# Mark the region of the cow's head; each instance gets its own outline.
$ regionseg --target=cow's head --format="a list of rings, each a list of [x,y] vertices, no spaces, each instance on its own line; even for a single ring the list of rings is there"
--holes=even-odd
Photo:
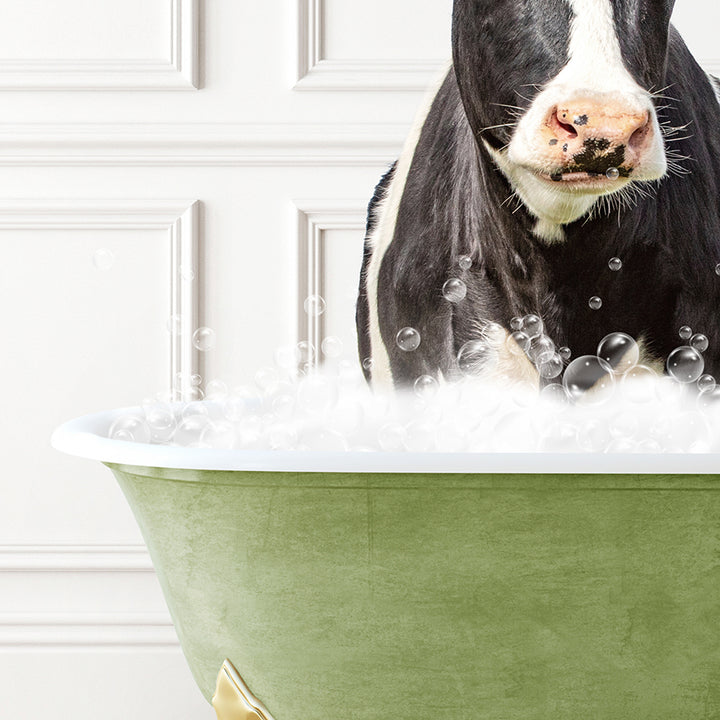
[[[617,192],[633,183],[660,179],[667,171],[667,161],[653,98],[663,91],[670,18],[674,0],[455,0],[453,27],[453,50],[455,69],[466,113],[476,137],[491,153],[524,204],[538,220],[536,233],[549,240],[562,238],[561,226],[587,214],[601,196]]]

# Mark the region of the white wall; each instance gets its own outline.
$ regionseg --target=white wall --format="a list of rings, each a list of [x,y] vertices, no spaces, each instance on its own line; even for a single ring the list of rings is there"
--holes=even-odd
[[[353,346],[352,315],[365,205],[379,176],[398,151],[424,87],[448,54],[449,0],[381,0],[122,0],[0,0],[0,301],[2,322],[0,455],[0,717],[27,720],[70,717],[74,720],[185,720],[215,717],[190,679],[139,532],[109,471],[100,465],[60,455],[48,447],[49,434],[60,421],[88,412],[138,401],[168,387],[173,371],[197,365],[204,377],[239,382],[271,360],[273,348],[307,333],[298,306],[312,287],[324,293],[329,307],[319,332],[338,335]],[[678,16],[706,65],[720,69],[714,38],[719,12],[712,0],[703,0],[706,16],[698,23],[698,1],[678,0]],[[191,352],[186,339],[175,343],[164,326],[174,307],[217,332],[217,348],[201,357]],[[92,260],[97,249],[111,249],[116,260],[108,270],[97,269]],[[179,274],[197,253],[193,281]],[[310,271],[319,253],[321,271]]]

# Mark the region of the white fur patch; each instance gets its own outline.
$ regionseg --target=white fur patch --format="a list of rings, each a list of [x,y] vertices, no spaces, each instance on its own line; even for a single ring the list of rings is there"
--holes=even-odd
[[[397,218],[407,179],[421,133],[434,100],[452,65],[449,62],[428,93],[416,116],[411,130],[398,161],[390,186],[386,189],[385,196],[376,208],[378,220],[374,230],[368,239],[373,251],[367,270],[366,279],[367,296],[369,307],[369,329],[372,364],[371,377],[373,387],[388,387],[392,385],[392,378],[389,357],[381,336],[380,329],[378,303],[378,281],[380,269],[384,256],[394,237]]]
[[[603,100],[612,98],[628,108],[628,112],[649,113],[654,133],[653,145],[646,154],[641,165],[633,174],[633,180],[653,180],[664,176],[667,167],[661,131],[649,93],[639,86],[624,65],[615,26],[611,0],[566,0],[574,12],[568,49],[569,61],[556,77],[546,85],[520,120],[507,150],[495,154],[498,163],[531,213],[549,225],[569,223],[585,215],[601,195],[573,193],[562,187],[554,187],[537,176],[535,171],[543,165],[535,140],[537,128],[544,124],[554,107],[579,97]],[[617,190],[628,182],[622,179],[616,185]],[[549,235],[557,239],[557,233]]]

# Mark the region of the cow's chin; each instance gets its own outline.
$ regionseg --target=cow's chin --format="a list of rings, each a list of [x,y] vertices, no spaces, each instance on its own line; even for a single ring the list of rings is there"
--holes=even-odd
[[[562,226],[583,218],[591,211],[601,197],[619,192],[636,181],[647,181],[659,179],[666,173],[665,164],[638,169],[632,173],[632,177],[610,177],[603,175],[580,172],[550,175],[547,171],[511,161],[506,151],[496,151],[486,144],[494,160],[509,182],[518,198],[538,221],[534,232],[536,236],[549,242],[555,242],[565,238]]]

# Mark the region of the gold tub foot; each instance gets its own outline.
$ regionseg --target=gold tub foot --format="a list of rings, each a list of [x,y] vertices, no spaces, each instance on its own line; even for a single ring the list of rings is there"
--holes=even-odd
[[[264,706],[251,692],[231,662],[226,659],[218,675],[216,690],[212,700],[212,704],[219,720],[274,720]]]

